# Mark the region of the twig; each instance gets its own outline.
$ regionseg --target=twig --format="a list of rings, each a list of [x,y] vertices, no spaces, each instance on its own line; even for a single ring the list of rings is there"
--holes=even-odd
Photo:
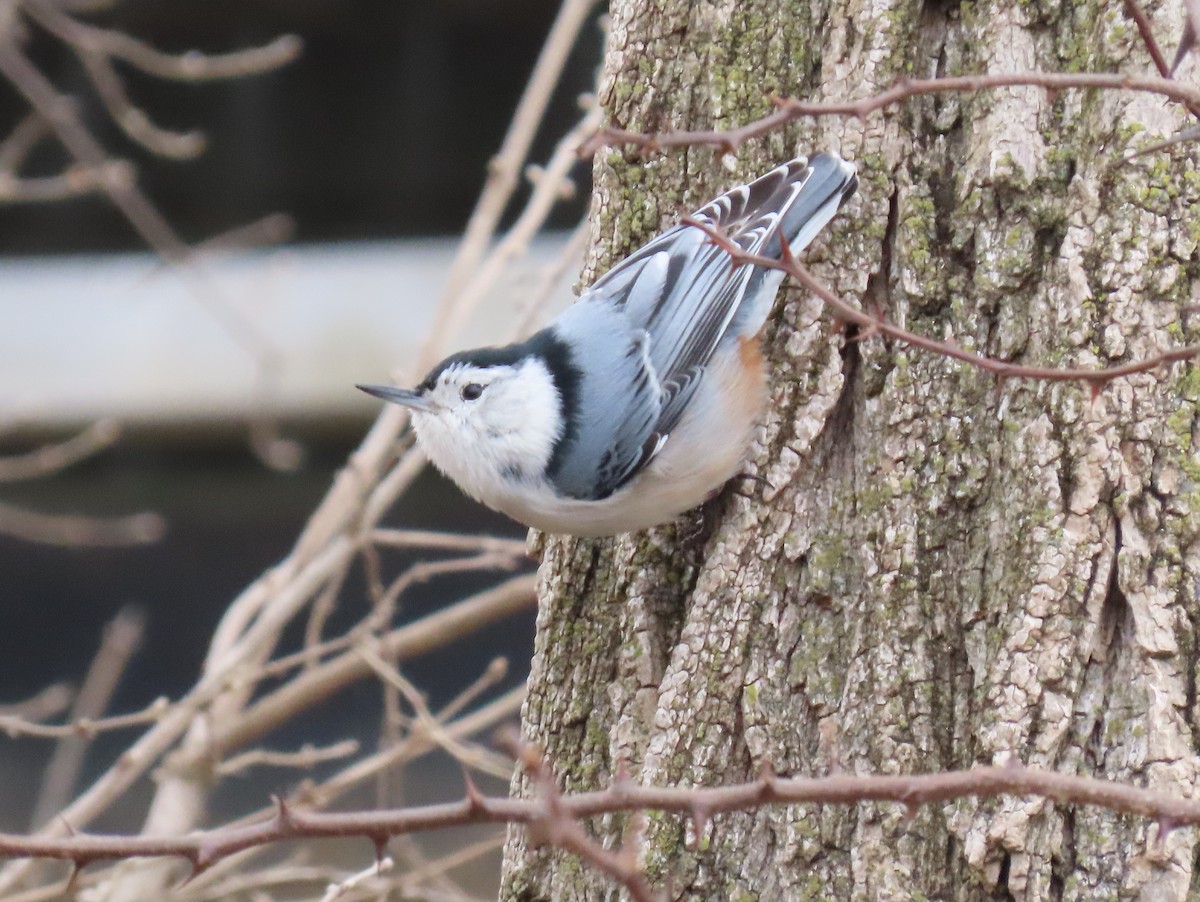
[[[370,613],[357,624],[341,635],[313,645],[308,645],[296,652],[276,658],[257,669],[253,676],[254,681],[278,677],[297,667],[314,668],[325,657],[349,649],[369,636],[374,636],[391,622],[396,601],[407,589],[443,575],[491,569],[508,572],[516,565],[501,555],[488,553],[464,559],[415,564],[394,581],[390,590],[384,590]]]
[[[125,607],[104,627],[99,648],[86,675],[70,714],[70,719],[77,728],[84,724],[94,724],[107,709],[118,683],[141,644],[144,635],[145,617],[138,609]],[[75,789],[89,742],[96,734],[77,731],[61,737],[43,774],[41,791],[31,819],[31,828],[38,829],[67,803]]]
[[[229,776],[241,773],[253,767],[264,766],[310,770],[318,764],[348,758],[358,753],[360,746],[357,740],[344,740],[328,746],[320,747],[305,743],[299,750],[292,752],[285,752],[262,749],[254,749],[228,759],[219,764],[216,769],[216,773],[222,776]]]
[[[17,177],[8,172],[0,171],[0,203],[38,203],[59,201],[102,191],[108,180],[121,177],[123,164],[111,163],[99,168],[92,168],[80,166],[70,166],[58,175],[35,177]]]
[[[84,70],[113,120],[131,140],[157,155],[178,160],[193,159],[202,153],[205,147],[205,139],[199,131],[174,131],[156,125],[145,111],[131,101],[125,91],[124,85],[108,57],[101,53],[74,46]]]
[[[102,733],[118,731],[157,722],[170,708],[172,704],[164,697],[160,697],[142,709],[130,713],[102,718],[85,718],[65,724],[57,725],[41,724],[22,717],[0,714],[0,731],[12,738],[62,739],[72,737],[92,738]]]
[[[503,846],[505,838],[502,832],[464,846],[405,873],[401,881],[401,886],[411,894],[424,881],[459,867]]]
[[[577,125],[558,142],[541,178],[534,187],[528,204],[502,239],[491,249],[470,280],[461,287],[454,305],[436,324],[431,336],[432,347],[438,347],[451,336],[456,335],[483,299],[502,271],[515,257],[526,252],[529,243],[542,226],[551,209],[561,201],[561,187],[580,156],[580,148],[587,136],[593,134],[601,121],[602,109],[595,103],[584,115]]]
[[[0,72],[40,117],[48,123],[54,134],[79,165],[94,171],[104,170],[110,163],[106,151],[80,121],[74,105],[67,97],[62,96],[22,52],[12,36],[0,33]],[[187,249],[161,214],[137,187],[130,167],[124,167],[121,176],[108,178],[104,186],[105,193],[144,241],[164,259],[173,262],[181,262],[187,257]]]
[[[78,515],[59,515],[38,513],[0,502],[0,534],[25,541],[64,547],[122,547],[155,543],[161,538],[167,528],[164,519],[156,513],[146,512],[123,517],[103,518]]]
[[[1160,76],[1164,78],[1170,78],[1170,69],[1155,38],[1149,21],[1137,0],[1124,0],[1125,9],[1128,15],[1134,20],[1140,36]]]
[[[40,722],[63,712],[70,706],[75,694],[74,688],[70,684],[60,682],[48,686],[29,699],[19,702],[0,705],[0,719],[7,718],[26,724]]]
[[[856,101],[809,102],[792,99],[777,99],[775,112],[732,130],[684,130],[650,134],[609,127],[600,130],[580,146],[580,155],[590,156],[603,146],[621,144],[632,145],[647,151],[656,151],[676,147],[707,145],[732,153],[748,140],[772,132],[788,122],[807,117],[835,116],[864,118],[875,112],[917,96],[942,93],[963,93],[1017,86],[1040,87],[1055,91],[1070,89],[1101,89],[1133,91],[1158,95],[1191,107],[1200,107],[1200,89],[1171,79],[1108,73],[1069,73],[1015,72],[972,76],[901,80],[889,89]]]
[[[368,536],[374,544],[395,548],[417,548],[429,550],[493,552],[516,557],[525,557],[525,545],[523,540],[502,538],[493,536],[406,529],[375,529]]]
[[[1077,381],[1085,383],[1095,392],[1115,378],[1150,371],[1167,364],[1193,358],[1200,354],[1200,344],[1161,352],[1145,359],[1103,368],[1062,368],[1027,366],[1011,363],[964,349],[953,343],[919,335],[859,309],[833,292],[798,262],[785,242],[780,259],[745,252],[709,223],[687,217],[681,221],[705,232],[715,244],[728,253],[734,265],[751,265],[783,271],[829,306],[840,320],[864,327],[868,335],[878,333],[939,355],[962,361],[991,373],[1001,379],[1018,378],[1052,381]]]
[[[398,746],[382,750],[349,765],[343,770],[317,785],[304,786],[296,794],[297,802],[308,807],[324,807],[359,787],[382,771],[400,766],[415,760],[437,748],[426,736],[409,736]],[[456,739],[464,739],[495,727],[518,712],[524,697],[524,687],[518,687],[471,713],[446,724],[446,731]],[[191,885],[201,886],[239,866],[238,856],[234,856],[215,866],[213,870],[197,878]],[[269,808],[253,813],[236,821],[237,826],[251,824],[271,815],[275,809]],[[246,856],[256,850],[249,850],[237,855]]]
[[[34,148],[45,138],[49,131],[47,124],[43,118],[33,112],[24,117],[0,143],[0,173],[15,173],[22,165]]]
[[[611,852],[589,835],[579,818],[572,816],[564,802],[564,796],[558,786],[552,771],[538,748],[529,744],[522,745],[518,736],[514,741],[514,751],[533,780],[541,796],[542,808],[541,816],[527,823],[527,833],[532,846],[548,845],[574,853],[583,860],[589,862],[624,886],[633,902],[653,902],[654,894],[645,876],[638,866],[636,851],[630,846]],[[472,795],[468,785],[468,799]]]
[[[111,446],[119,438],[120,428],[116,421],[111,419],[103,419],[92,424],[75,436],[59,443],[45,445],[27,454],[0,458],[0,483],[25,481],[55,474]]]
[[[467,706],[483,693],[497,684],[507,676],[509,669],[508,659],[501,657],[497,657],[490,662],[483,674],[442,708],[437,715],[438,722],[443,724],[455,717]]]
[[[397,690],[408,702],[414,710],[416,723],[409,730],[413,733],[425,733],[439,747],[465,767],[482,771],[500,779],[508,780],[513,772],[511,762],[501,759],[485,750],[467,745],[450,735],[441,721],[432,714],[420,692],[394,667],[382,659],[375,650],[363,644],[356,647],[356,652],[371,668],[380,679]]]
[[[120,59],[143,72],[163,79],[185,82],[225,80],[269,72],[296,60],[302,49],[302,40],[294,35],[282,36],[263,46],[221,54],[205,54],[194,50],[177,55],[165,53],[123,32],[87,25],[61,12],[57,5],[43,0],[33,0],[24,4],[24,8],[48,31],[67,44],[84,52]]]
[[[381,637],[379,647],[382,653],[407,658],[418,656],[533,605],[535,578],[531,576],[517,576],[456,604],[437,611],[408,626],[393,631]],[[211,754],[213,748],[227,750],[240,747],[281,723],[297,711],[311,707],[345,686],[371,673],[369,666],[354,652],[346,652],[300,674],[271,693],[258,700],[211,740],[211,746],[194,754]],[[198,761],[189,755],[177,762],[184,769],[197,765]]]
[[[523,302],[517,312],[515,333],[524,335],[533,330],[540,316],[553,296],[555,290],[570,270],[578,272],[591,233],[591,224],[586,214],[575,227],[557,259],[544,269],[538,282],[524,290]]]
[[[321,902],[334,902],[348,891],[381,875],[394,869],[395,863],[391,857],[383,857],[370,867],[351,876],[339,882],[330,884],[321,898]]]
[[[381,771],[409,763],[439,748],[427,733],[411,734],[398,746],[381,750],[375,754],[352,764],[343,771],[318,786],[307,788],[299,795],[305,805],[325,806],[368,780]],[[524,686],[516,687],[472,712],[445,723],[446,734],[456,740],[463,740],[494,728],[518,714],[525,695]]]
[[[386,590],[362,625],[362,629],[372,632],[392,619],[399,599],[414,586],[426,583],[440,576],[489,570],[511,571],[517,568],[523,560],[503,551],[494,552],[488,551],[467,557],[417,563],[406,569]],[[357,639],[361,638],[362,631],[357,626],[349,635]]]
[[[463,300],[463,290],[474,273],[480,270],[482,260],[494,236],[501,217],[519,183],[519,177],[553,92],[561,80],[566,60],[597,0],[564,0],[544,44],[499,150],[489,165],[487,182],[468,223],[447,278],[447,284],[437,306],[438,314],[430,331],[423,365],[431,364],[443,351],[443,345],[450,336],[449,321]]]
[[[321,637],[327,620],[333,613],[352,563],[351,559],[346,559],[332,575],[325,587],[316,597],[310,607],[309,616],[306,623],[302,650],[299,654],[304,657],[306,664],[314,664],[320,659]]]
[[[325,866],[308,866],[289,861],[278,866],[242,874],[233,874],[218,882],[202,885],[192,882],[175,890],[171,897],[174,902],[198,902],[210,900],[221,902],[231,899],[272,899],[280,897],[267,892],[273,888],[301,884],[316,884],[327,885],[341,877],[345,870]]]
[[[1102,779],[1030,768],[1018,765],[905,776],[845,774],[814,778],[782,778],[769,773],[752,782],[710,788],[641,786],[625,783],[603,790],[559,796],[555,803],[563,816],[578,821],[604,814],[650,810],[703,817],[779,804],[856,804],[867,801],[891,801],[909,808],[967,798],[1040,797],[1059,804],[1088,805],[1156,820],[1162,831],[1200,823],[1200,800]],[[462,801],[383,811],[323,813],[306,811],[280,803],[274,817],[258,823],[169,837],[78,834],[55,838],[0,835],[0,855],[69,860],[80,866],[106,859],[158,856],[184,857],[199,873],[234,852],[287,839],[307,838],[362,837],[373,841],[408,833],[476,823],[534,824],[546,816],[545,800],[484,796],[471,786]]]
[[[1137,158],[1157,153],[1173,146],[1200,138],[1200,126],[1192,126],[1177,133],[1161,141],[1137,149],[1128,153],[1119,160],[1120,164],[1126,164]]]

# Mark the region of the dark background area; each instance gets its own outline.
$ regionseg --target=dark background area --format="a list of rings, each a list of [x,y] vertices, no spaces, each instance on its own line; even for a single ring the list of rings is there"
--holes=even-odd
[[[144,188],[186,240],[198,241],[278,210],[292,215],[302,242],[458,233],[484,181],[486,162],[497,149],[557,8],[556,0],[144,0],[124,0],[89,21],[123,30],[166,51],[229,51],[264,44],[283,34],[298,34],[305,46],[299,59],[273,72],[230,81],[184,84],[154,79],[121,65],[130,97],[165,128],[202,130],[208,139],[205,153],[191,162],[158,159],[126,139],[111,123],[71,51],[36,29],[29,50],[60,90],[81,101],[87,123],[113,155],[136,162]],[[85,250],[141,250],[141,244],[104,198],[96,196],[62,203],[0,207],[0,253],[55,253]],[[599,28],[587,28],[538,138],[533,158],[541,158],[578,116],[577,96],[590,89],[601,49]],[[8,132],[27,108],[9,85],[0,84],[0,135]],[[55,172],[64,163],[61,153],[46,149],[33,162],[31,174]],[[582,201],[558,211],[558,225],[571,225],[582,210]]]
[[[305,42],[300,60],[270,74],[198,85],[162,82],[121,67],[130,96],[164,127],[203,130],[208,147],[197,160],[182,162],[154,158],[114,129],[69,50],[35,29],[27,49],[59,89],[78,98],[88,126],[114,156],[135,162],[142,187],[186,240],[196,242],[279,210],[294,218],[298,242],[457,234],[464,226],[558,6],[556,0],[125,0],[89,20],[127,32],[163,50],[221,52],[261,44],[291,32]],[[103,626],[124,606],[134,603],[146,613],[146,637],[114,700],[112,711],[134,711],[162,694],[176,698],[197,679],[212,630],[236,593],[290,550],[304,523],[366,426],[340,423],[303,437],[307,463],[295,474],[266,470],[234,428],[233,442],[138,436],[50,480],[0,486],[0,501],[39,511],[116,515],[151,509],[169,522],[165,541],[143,548],[78,550],[31,545],[0,535],[0,704],[22,700],[55,680],[80,681],[97,647]],[[0,206],[0,256],[146,250],[102,196],[59,203]],[[532,649],[532,612],[404,668],[435,707],[463,689],[499,654],[513,661],[506,686],[523,681]],[[454,488],[430,472],[388,523],[522,536],[523,529],[465,500]],[[332,741],[352,734],[372,743],[380,712],[377,686],[366,681],[268,739],[277,748]],[[23,830],[50,742],[0,739],[1,829]],[[587,28],[532,155],[538,160],[578,118],[577,95],[590,89],[602,46],[599,28]],[[401,623],[462,597],[485,578],[435,582],[411,595],[398,616]],[[360,578],[347,585],[332,630],[364,615],[368,601]],[[10,85],[0,83],[0,137],[8,133],[27,110]],[[128,741],[127,733],[102,738],[92,747],[89,772],[94,776]],[[60,172],[65,158],[47,141],[23,173],[33,175]],[[558,213],[557,225],[572,225],[581,211],[586,192]],[[25,449],[7,433],[0,433],[0,454]],[[386,575],[393,578],[406,561],[388,553]],[[19,317],[0,328],[20,330]],[[105,826],[132,829],[137,821]]]

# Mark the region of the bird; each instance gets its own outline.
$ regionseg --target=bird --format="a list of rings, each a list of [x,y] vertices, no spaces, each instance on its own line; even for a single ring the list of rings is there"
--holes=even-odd
[[[431,462],[469,496],[527,526],[549,533],[583,537],[613,536],[657,526],[704,502],[742,470],[769,396],[760,336],[785,273],[732,259],[729,250],[779,259],[808,245],[858,187],[855,167],[831,152],[792,159],[748,183],[731,188],[615,265],[542,330],[518,343],[457,352],[440,362],[412,389],[382,385],[357,385],[362,391],[409,409],[417,441]],[[725,236],[724,248],[706,230]]]

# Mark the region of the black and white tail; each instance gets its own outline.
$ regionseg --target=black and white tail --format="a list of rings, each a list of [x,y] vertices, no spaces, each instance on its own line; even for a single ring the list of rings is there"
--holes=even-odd
[[[732,189],[707,204],[694,214],[693,219],[705,221],[723,232],[747,252],[778,259],[782,252],[779,233],[786,235],[791,249],[795,254],[807,246],[836,213],[842,203],[853,195],[858,187],[855,167],[835,155],[823,152],[811,158],[799,157],[774,169],[752,182]]]

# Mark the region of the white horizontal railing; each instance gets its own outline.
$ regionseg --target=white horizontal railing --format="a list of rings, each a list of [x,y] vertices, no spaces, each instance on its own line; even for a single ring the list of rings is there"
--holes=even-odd
[[[453,239],[420,239],[404,241],[304,246],[240,254],[200,264],[194,273],[170,270],[148,254],[0,259],[0,419],[47,426],[71,425],[113,416],[130,425],[236,418],[255,410],[287,418],[369,414],[379,404],[354,389],[355,382],[379,382],[404,369],[429,327],[456,243]],[[529,253],[529,280],[517,275],[496,288],[462,338],[464,346],[486,344],[516,310],[522,283],[536,282],[534,268],[552,259],[567,239],[555,236],[541,240]],[[561,286],[559,304],[569,302],[573,271]]]

